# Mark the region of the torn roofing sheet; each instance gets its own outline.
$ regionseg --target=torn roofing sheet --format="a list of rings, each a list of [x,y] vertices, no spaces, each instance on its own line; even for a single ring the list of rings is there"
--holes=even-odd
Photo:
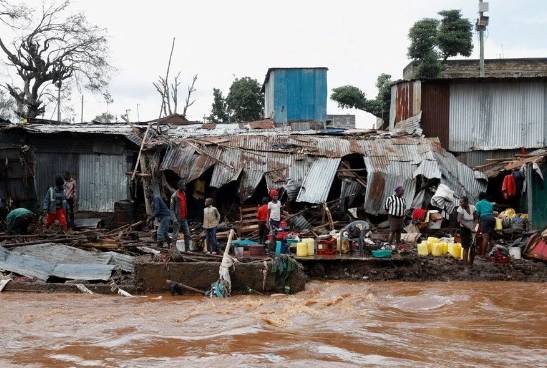
[[[313,163],[303,183],[297,198],[297,202],[321,203],[326,201],[334,178],[341,160],[340,158],[335,159],[327,158],[317,158]]]
[[[135,257],[111,251],[107,252],[96,252],[88,251],[58,243],[45,243],[13,248],[11,252],[33,256],[52,263],[58,262],[68,264],[81,264],[86,263],[91,264],[95,263],[100,264],[106,264],[118,266],[123,270],[127,272],[132,272],[134,264]]]
[[[90,252],[61,244],[45,243],[14,248],[10,251],[0,247],[0,268],[12,272],[46,281],[51,276],[69,279],[82,280],[109,280],[113,269],[118,267],[127,272],[133,272],[134,257],[113,252]]]

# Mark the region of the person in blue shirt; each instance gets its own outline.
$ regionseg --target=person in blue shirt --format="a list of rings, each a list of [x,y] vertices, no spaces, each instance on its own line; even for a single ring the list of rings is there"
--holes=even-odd
[[[154,193],[152,189],[147,189],[146,194],[151,204],[151,208],[152,212],[151,217],[157,219],[159,223],[159,226],[157,231],[156,240],[159,247],[163,246],[165,241],[169,247],[171,240],[168,234],[169,227],[171,223],[171,213],[168,207],[163,200],[160,195]]]
[[[479,201],[475,205],[475,211],[479,220],[479,228],[482,235],[482,240],[481,244],[479,248],[479,254],[482,256],[488,252],[490,247],[491,235],[495,229],[496,221],[494,215],[493,207],[493,203],[487,200],[486,193],[483,192],[479,194]]]

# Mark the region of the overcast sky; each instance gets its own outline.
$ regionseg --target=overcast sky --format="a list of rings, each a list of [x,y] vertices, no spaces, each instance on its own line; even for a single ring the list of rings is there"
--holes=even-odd
[[[177,37],[172,66],[172,72],[182,71],[184,91],[193,74],[198,74],[196,104],[189,109],[188,118],[198,121],[210,113],[213,88],[220,88],[225,94],[235,77],[251,76],[262,82],[268,67],[295,66],[328,66],[328,89],[349,83],[359,87],[372,97],[376,94],[375,81],[377,76],[384,72],[392,75],[393,79],[401,78],[403,68],[407,63],[408,30],[416,20],[425,17],[435,17],[437,12],[444,9],[461,9],[464,15],[474,21],[477,15],[478,0],[398,0],[364,1],[289,0],[264,1],[254,0],[184,1],[74,0],[72,6],[75,11],[82,10],[90,21],[108,29],[112,54],[112,63],[116,68],[110,87],[114,101],[108,110],[117,116],[129,108],[131,120],[137,120],[137,103],[141,120],[150,120],[158,116],[160,101],[151,83],[165,73],[172,37]],[[486,54],[487,58],[512,57],[547,57],[547,0],[491,0],[489,16],[491,20],[486,39]],[[102,97],[85,93],[84,120],[89,121],[96,115],[107,110]],[[374,119],[361,113],[358,117],[361,128],[371,123]],[[328,113],[348,113],[329,100]],[[474,34],[474,57],[478,56],[478,35]],[[42,1],[27,1],[28,5],[40,5]],[[81,120],[78,105],[76,121]],[[49,111],[45,117],[50,118],[53,111]]]

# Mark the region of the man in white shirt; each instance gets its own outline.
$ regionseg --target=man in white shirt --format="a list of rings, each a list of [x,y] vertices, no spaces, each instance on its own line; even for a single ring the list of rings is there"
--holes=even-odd
[[[388,215],[390,230],[389,243],[398,245],[401,244],[401,233],[403,228],[404,222],[404,218],[406,207],[406,203],[403,197],[404,193],[404,190],[402,186],[398,186],[395,190],[395,194],[391,196],[386,199],[385,208]]]
[[[270,192],[271,200],[268,204],[268,221],[271,231],[276,231],[279,227],[281,219],[281,209],[282,205],[278,198],[278,191],[274,189]]]

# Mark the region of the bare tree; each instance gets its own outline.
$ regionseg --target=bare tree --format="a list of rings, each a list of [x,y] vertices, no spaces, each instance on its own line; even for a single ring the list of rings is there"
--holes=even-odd
[[[196,73],[193,78],[191,85],[188,88],[187,96],[185,104],[183,111],[183,116],[186,117],[187,112],[188,108],[194,104],[196,100],[195,99],[191,100],[192,93],[196,91],[194,87],[198,76]]]
[[[50,2],[48,6],[44,5],[36,17],[28,7],[20,7],[20,12],[31,14],[29,24],[24,27],[25,35],[14,38],[10,44],[0,34],[0,48],[7,58],[8,64],[15,69],[23,86],[6,82],[4,86],[17,103],[18,115],[29,117],[36,117],[45,111],[44,97],[51,92],[52,87],[62,88],[76,80],[89,90],[96,92],[104,90],[108,83],[111,67],[108,61],[109,50],[107,45],[106,32],[103,28],[90,24],[82,13],[66,15],[70,2],[68,0],[63,2]]]
[[[181,71],[172,79],[174,80],[170,83],[163,77],[158,77],[158,82],[153,82],[154,87],[160,96],[162,104],[162,114],[165,116],[178,113],[178,90],[181,84],[180,79]],[[194,75],[191,83],[187,88],[187,94],[182,114],[185,118],[189,107],[195,103],[195,99],[192,100],[192,94],[196,91],[195,84],[199,75]]]
[[[165,77],[159,76],[157,82],[153,82],[153,85],[160,96],[161,100],[161,106],[160,115],[165,116],[175,114],[177,113],[178,105],[178,90],[181,84],[180,79],[181,72],[178,72],[171,83],[169,81],[170,68],[175,44],[175,38],[173,38],[167,69]],[[195,100],[191,100],[192,93],[196,91],[195,84],[198,77],[196,73],[193,78],[192,82],[188,89],[187,95],[182,115],[185,117],[189,107],[194,104]]]

